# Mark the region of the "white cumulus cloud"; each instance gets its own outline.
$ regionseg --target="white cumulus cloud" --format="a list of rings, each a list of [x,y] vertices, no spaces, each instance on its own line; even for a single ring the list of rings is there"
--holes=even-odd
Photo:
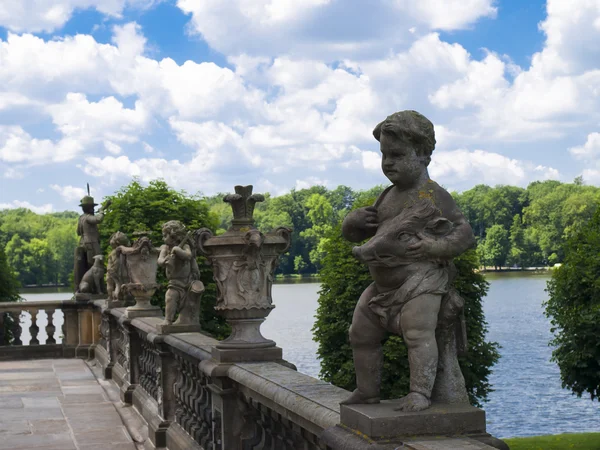
[[[392,46],[404,44],[414,32],[415,25],[426,31],[435,29],[446,30],[462,29],[483,17],[495,17],[496,11],[493,0],[423,0],[418,2],[407,0],[373,0],[366,3],[362,0],[305,0],[301,1],[283,0],[177,0],[177,6],[185,13],[191,15],[190,30],[202,36],[211,47],[227,55],[236,56],[241,54],[260,55],[275,55],[292,54],[304,56],[317,54],[331,58],[342,58],[354,54],[369,55],[380,58]]]
[[[82,199],[87,193],[83,188],[76,187],[69,185],[62,186],[55,184],[51,184],[50,188],[57,192],[66,202],[71,202],[76,200],[78,201]]]
[[[142,8],[149,8],[161,0],[31,0],[0,0],[0,25],[12,31],[19,32],[52,32],[62,27],[72,16],[75,10],[94,9],[103,14],[117,18],[121,17],[121,14],[126,6]]]
[[[84,94],[76,93],[68,93],[63,103],[50,105],[47,109],[58,129],[66,136],[77,140],[83,143],[103,140],[121,142],[134,142],[138,140],[137,136],[147,124],[150,116],[142,102],[136,102],[135,109],[125,108],[122,103],[113,97],[106,97],[97,102],[89,102]]]
[[[575,157],[579,159],[590,160],[594,159],[600,156],[600,133],[596,132],[588,134],[585,144],[581,146],[577,146],[569,148],[569,152]]]
[[[27,201],[14,200],[9,203],[0,203],[0,210],[4,209],[8,209],[25,208],[30,210],[38,214],[44,214],[53,212],[53,204],[34,205]]]
[[[26,163],[35,165],[50,162],[63,162],[73,158],[82,151],[82,147],[78,142],[68,138],[63,139],[57,142],[47,139],[40,139],[34,138],[22,128],[19,126],[0,126],[0,160],[10,163]]]
[[[443,183],[452,183],[470,181],[472,185],[481,182],[490,185],[502,184],[517,185],[523,185],[538,178],[558,178],[559,174],[557,170],[550,167],[540,166],[535,166],[530,162],[509,158],[498,153],[481,150],[470,151],[462,149],[452,151],[434,152],[429,170],[432,178]]]

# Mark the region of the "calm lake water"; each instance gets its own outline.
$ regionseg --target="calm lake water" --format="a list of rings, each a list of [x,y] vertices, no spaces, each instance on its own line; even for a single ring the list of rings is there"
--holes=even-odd
[[[488,432],[499,437],[525,436],[571,432],[600,431],[600,404],[585,398],[580,399],[561,387],[558,367],[550,361],[552,349],[547,346],[551,337],[549,320],[544,317],[542,304],[548,298],[544,290],[548,279],[546,275],[508,273],[487,275],[491,288],[484,302],[484,310],[489,326],[488,340],[499,342],[501,357],[490,378],[494,389],[484,407],[488,421]],[[270,339],[274,339],[284,352],[284,358],[297,365],[299,371],[318,378],[320,366],[316,356],[317,345],[311,338],[320,284],[309,283],[277,284],[273,286],[273,296],[276,307],[262,327],[263,334]],[[69,299],[72,294],[68,292],[33,292],[29,289],[23,296],[28,300]],[[28,322],[24,323],[23,342],[28,342]],[[41,328],[38,339],[46,338]],[[40,318],[45,321],[41,312]]]

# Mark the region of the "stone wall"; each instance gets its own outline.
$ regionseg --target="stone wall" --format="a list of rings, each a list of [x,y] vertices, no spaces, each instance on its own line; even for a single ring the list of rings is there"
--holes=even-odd
[[[198,332],[163,335],[156,333],[156,326],[163,319],[156,317],[129,319],[125,317],[125,308],[106,309],[101,301],[95,303],[102,316],[99,327],[101,332],[95,351],[95,357],[105,376],[112,379],[120,388],[122,401],[133,406],[148,425],[149,439],[146,448],[225,450],[321,450],[370,448],[383,450],[400,448],[413,449],[446,448],[491,449],[482,442],[488,435],[428,440],[407,438],[403,443],[375,442],[340,425],[340,402],[350,393],[332,385],[296,371],[294,366],[285,360],[274,361],[222,363],[213,359],[213,351],[218,342],[211,337]]]

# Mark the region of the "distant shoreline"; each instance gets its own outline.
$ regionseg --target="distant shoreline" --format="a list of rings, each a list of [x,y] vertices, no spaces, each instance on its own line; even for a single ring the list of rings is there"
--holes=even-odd
[[[502,267],[498,269],[488,267],[484,268],[480,268],[476,271],[483,273],[492,273],[515,272],[549,272],[553,270],[553,267],[526,267],[522,268],[506,267]]]

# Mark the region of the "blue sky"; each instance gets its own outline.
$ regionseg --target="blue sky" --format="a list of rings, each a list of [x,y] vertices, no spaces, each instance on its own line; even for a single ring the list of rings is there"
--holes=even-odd
[[[430,169],[431,176],[449,189],[465,190],[479,183],[526,185],[533,180],[556,179],[568,182],[580,174],[588,184],[600,184],[600,15],[600,0],[545,1],[489,0],[423,0],[417,3],[400,0],[217,0],[21,0],[0,0],[0,208],[27,207],[39,212],[75,210],[87,181],[97,199],[111,194],[136,176],[144,182],[161,177],[175,188],[210,194],[231,190],[234,184],[254,184],[256,191],[276,194],[321,183],[331,188],[341,184],[363,189],[386,181],[379,169],[378,147],[370,132],[379,121],[396,110],[415,109],[429,117],[436,127],[437,145]]]

